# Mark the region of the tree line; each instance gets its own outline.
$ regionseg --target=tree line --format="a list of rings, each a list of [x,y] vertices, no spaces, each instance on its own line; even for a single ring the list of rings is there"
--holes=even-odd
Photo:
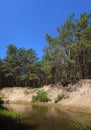
[[[68,81],[83,79],[91,79],[91,13],[82,13],[78,19],[76,19],[74,14],[71,14],[61,27],[57,27],[58,36],[54,37],[49,35],[50,34],[46,34],[47,45],[43,48],[44,54],[41,61],[39,61],[37,55],[36,51],[31,48],[27,50],[24,48],[17,48],[15,45],[11,44],[7,47],[7,54],[5,58],[4,59],[0,59],[0,87],[11,86],[24,86],[39,87],[48,84],[61,82]]]

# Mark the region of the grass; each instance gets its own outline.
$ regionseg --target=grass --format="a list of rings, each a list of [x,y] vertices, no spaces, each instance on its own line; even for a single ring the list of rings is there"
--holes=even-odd
[[[55,98],[55,103],[59,102],[60,101],[65,98],[67,98],[67,97],[64,93],[60,93],[60,95],[59,93],[56,99]]]
[[[7,109],[1,106],[0,107],[0,120],[4,121],[8,121],[12,120],[16,121],[21,119],[22,117],[23,119],[23,114],[15,111],[10,111]]]
[[[22,113],[21,113],[14,111],[9,111],[9,110],[5,108],[0,105],[0,130],[13,130],[11,129],[16,130],[18,130],[23,129],[21,130],[30,129],[28,127],[30,126],[25,125],[27,124],[22,123],[22,120],[25,118]]]
[[[4,117],[4,119],[8,120],[6,119],[11,120],[9,119],[17,120],[21,119],[22,115],[21,113],[11,111],[5,110],[1,110],[0,108],[0,118]]]

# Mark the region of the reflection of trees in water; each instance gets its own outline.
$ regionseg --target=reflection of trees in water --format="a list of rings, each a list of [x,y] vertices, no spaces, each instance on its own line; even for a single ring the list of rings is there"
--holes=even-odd
[[[4,106],[10,110],[19,112],[26,113],[24,114],[31,112],[32,110],[32,106],[31,105],[19,104],[5,104]]]
[[[91,130],[91,128],[88,124],[84,123],[85,122],[80,122],[80,117],[82,120],[83,121],[83,117],[87,119],[88,119],[88,116],[90,117],[90,115],[87,116],[86,114],[86,116],[81,113],[79,117],[79,114],[75,113],[67,112],[60,111],[59,109],[55,109],[55,107],[51,107],[36,105],[32,105],[30,110],[30,113],[25,112],[24,115],[26,114],[26,115],[28,114],[28,117],[23,118],[25,119],[17,120],[9,119],[5,120],[1,118],[0,119],[0,130],[54,130],[52,129],[57,130]],[[25,108],[28,109],[28,107]]]
[[[49,108],[45,106],[33,105],[32,104],[32,109],[35,111],[40,115],[45,115],[47,113],[48,109]]]

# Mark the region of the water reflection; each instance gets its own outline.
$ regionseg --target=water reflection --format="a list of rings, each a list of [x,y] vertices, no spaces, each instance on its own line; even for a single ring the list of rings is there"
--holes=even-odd
[[[19,112],[19,111],[25,113],[23,114],[27,116],[26,117],[25,119],[21,121],[23,125],[27,126],[24,129],[24,127],[21,129],[28,130],[54,130],[52,129],[57,130],[91,130],[91,115],[87,114],[80,113],[66,112],[61,111],[58,109],[52,106],[46,107],[48,106],[32,105],[21,105],[11,104],[7,106],[5,107],[7,107],[11,110],[15,110]]]
[[[48,111],[48,107],[45,106],[45,107],[37,105],[32,105],[33,112],[34,111],[38,112],[36,113],[39,114],[41,116],[45,116]]]

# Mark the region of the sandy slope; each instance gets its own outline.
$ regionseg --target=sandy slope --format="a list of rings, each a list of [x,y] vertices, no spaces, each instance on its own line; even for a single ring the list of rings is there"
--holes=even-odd
[[[69,98],[66,99],[61,101],[60,103],[63,105],[71,105],[81,107],[79,106],[84,107],[91,107],[91,80],[80,80],[78,83],[73,85],[72,88],[73,86],[73,91],[69,93]]]
[[[59,95],[57,94],[61,94],[64,93],[67,98],[62,99],[58,104],[62,105],[63,106],[69,106],[74,107],[83,108],[87,110],[87,109],[91,109],[91,80],[80,80],[79,82],[73,85],[70,84],[66,87],[65,88],[61,85],[55,85],[57,86],[53,85],[45,86],[42,88],[38,89],[24,88],[20,87],[6,88],[1,89],[0,92],[1,93],[4,95],[4,99],[6,102],[10,101],[8,102],[24,103],[31,102],[32,98],[33,95],[37,95],[36,94],[37,91],[42,89],[47,92],[48,96],[51,100],[49,103],[54,103],[56,98]]]

